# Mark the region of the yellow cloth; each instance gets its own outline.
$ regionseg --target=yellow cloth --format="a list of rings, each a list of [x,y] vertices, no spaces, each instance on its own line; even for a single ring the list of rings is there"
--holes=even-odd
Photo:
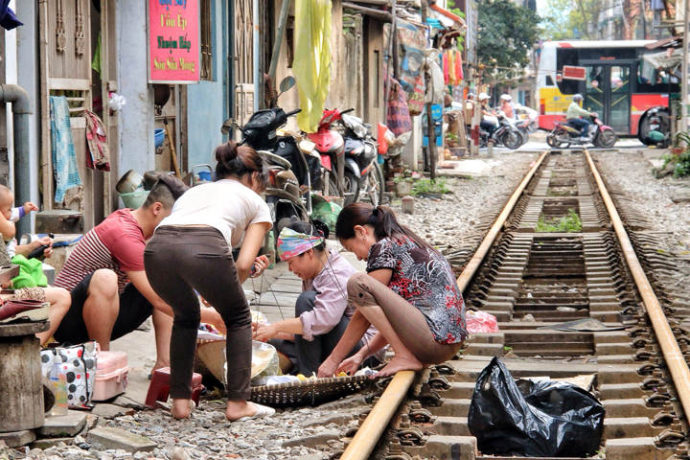
[[[302,111],[296,116],[299,128],[308,133],[316,131],[321,118],[329,88],[330,79],[331,51],[331,0],[296,0],[295,7],[295,45],[293,68],[299,93],[300,107]]]

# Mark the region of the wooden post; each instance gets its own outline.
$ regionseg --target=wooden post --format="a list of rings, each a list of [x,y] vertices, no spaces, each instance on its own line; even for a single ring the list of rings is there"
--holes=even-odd
[[[4,432],[19,431],[41,427],[44,422],[44,406],[39,341],[34,334],[48,329],[48,322],[32,322],[30,323],[0,325],[0,354],[2,361],[0,368],[0,413],[0,431]]]

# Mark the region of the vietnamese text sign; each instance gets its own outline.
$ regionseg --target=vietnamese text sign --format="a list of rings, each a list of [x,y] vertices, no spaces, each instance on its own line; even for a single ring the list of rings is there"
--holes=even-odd
[[[171,82],[182,83],[199,81],[200,67],[199,18],[198,0],[148,0],[149,48],[149,81],[154,82]]]
[[[586,80],[586,68],[577,66],[566,66],[564,65],[562,70],[563,74],[563,79],[582,80],[582,81]]]

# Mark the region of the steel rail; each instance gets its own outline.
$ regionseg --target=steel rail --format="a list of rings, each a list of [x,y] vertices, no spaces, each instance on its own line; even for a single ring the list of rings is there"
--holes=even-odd
[[[517,202],[532,178],[550,151],[543,152],[518,186],[506,204],[480,245],[457,279],[458,286],[463,293],[489,251],[499,233],[502,229]]]
[[[681,404],[686,417],[690,415],[690,370],[669,325],[660,303],[639,261],[619,215],[588,150],[584,149],[584,152],[610,217],[617,237],[629,269],[632,275],[638,290],[643,300],[644,307],[651,323],[665,361],[670,372]]]
[[[340,458],[342,460],[367,460],[414,381],[415,371],[400,371],[394,376],[379,400],[369,414]],[[513,193],[473,256],[463,270],[457,281],[459,288],[463,293],[490,249],[521,195],[549,152],[548,150],[542,153],[531,168]]]

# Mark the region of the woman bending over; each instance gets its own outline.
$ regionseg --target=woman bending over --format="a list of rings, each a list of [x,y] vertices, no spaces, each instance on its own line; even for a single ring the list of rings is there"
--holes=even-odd
[[[214,317],[219,314],[227,330],[226,346],[227,366],[227,402],[226,417],[230,421],[271,414],[274,410],[249,402],[252,348],[251,316],[242,285],[249,275],[253,264],[258,268],[257,275],[265,268],[267,260],[256,256],[272,223],[268,206],[258,194],[265,188],[266,174],[262,159],[251,147],[237,145],[231,141],[216,148],[216,181],[191,188],[175,202],[171,214],[160,223],[145,251],[145,270],[152,287],[173,308],[174,318],[171,340],[171,372],[170,395],[173,399],[172,414],[175,418],[187,418],[191,410],[190,398],[194,356],[200,319],[217,325]],[[216,309],[201,309],[195,290]],[[242,243],[237,261],[233,260],[232,249]]]
[[[359,272],[350,278],[347,285],[348,295],[356,310],[341,340],[319,369],[319,376],[330,376],[339,371],[353,373],[367,356],[389,343],[395,354],[391,361],[380,371],[379,376],[391,375],[401,370],[421,370],[425,365],[440,363],[454,356],[467,336],[463,300],[450,265],[440,253],[406,227],[399,224],[393,212],[384,206],[374,207],[364,203],[353,203],[342,209],[336,224],[336,234],[344,248],[352,252],[361,260],[367,260],[367,275]],[[349,358],[345,358],[364,333],[371,323],[380,331],[369,344]]]

